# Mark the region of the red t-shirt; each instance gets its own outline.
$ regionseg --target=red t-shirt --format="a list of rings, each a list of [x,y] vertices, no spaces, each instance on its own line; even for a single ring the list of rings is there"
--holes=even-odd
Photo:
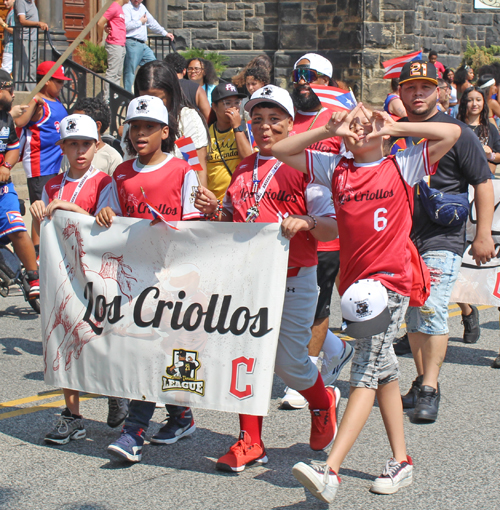
[[[74,203],[92,215],[99,211],[103,207],[107,204],[108,199],[111,186],[111,177],[100,170],[94,169],[93,173],[86,180],[74,201]],[[64,174],[59,174],[48,181],[44,188],[42,195],[42,200],[46,206],[56,198],[57,200]],[[81,179],[74,180],[67,177],[65,183],[61,197],[61,200],[70,202],[73,195],[81,180]]]
[[[122,7],[117,2],[113,2],[109,9],[104,13],[104,17],[108,20],[108,24],[110,28],[110,32],[106,39],[106,43],[114,45],[125,46],[126,42],[126,35],[125,16]]]
[[[194,170],[183,160],[168,155],[166,160],[158,165],[146,166],[142,167],[137,164],[137,160],[129,160],[119,165],[113,174],[111,192],[108,204],[118,216],[153,219],[153,215],[148,208],[142,194],[141,187],[146,195],[148,202],[152,205],[164,216],[167,221],[173,221],[199,219],[201,214],[194,206],[194,195],[199,185]]]
[[[309,181],[304,174],[282,163],[270,182],[259,204],[259,215],[255,221],[265,223],[274,223],[280,221],[290,215],[304,215],[308,213],[320,216],[334,216],[334,210],[331,204],[330,193],[324,186],[320,190],[315,186],[308,187]],[[242,161],[235,170],[224,199],[224,207],[233,214],[233,222],[245,222],[248,209],[255,205],[255,195],[252,191],[253,185],[253,173],[255,161],[258,156],[258,178],[261,186],[270,171],[277,161],[275,158],[260,156],[255,153]],[[309,267],[317,265],[317,240],[308,232],[299,232],[290,240],[289,262],[288,267]]]
[[[339,293],[342,295],[350,285],[360,279],[371,278],[378,279],[385,287],[405,296],[410,296],[412,277],[408,244],[412,221],[407,197],[400,176],[391,159],[395,159],[398,164],[408,192],[409,200],[413,201],[412,186],[425,176],[434,173],[437,165],[429,166],[428,143],[424,143],[399,152],[395,155],[372,163],[357,164],[352,160],[335,155],[306,150],[308,172],[314,182],[331,186],[338,223],[340,241],[342,248],[340,252],[340,282]]]
[[[333,110],[323,108],[319,112],[307,112],[297,111],[294,120],[293,130],[290,132],[290,136],[296,134],[302,133],[315,128],[325,125],[331,117]],[[344,148],[342,137],[331,137],[331,138],[317,142],[309,147],[309,149],[336,154],[341,154]],[[338,239],[327,242],[318,242],[318,251],[339,251],[339,245]]]

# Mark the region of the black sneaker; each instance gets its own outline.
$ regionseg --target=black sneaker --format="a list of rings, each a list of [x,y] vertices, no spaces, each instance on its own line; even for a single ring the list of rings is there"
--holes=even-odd
[[[491,366],[492,366],[492,368],[500,369],[500,353],[495,360],[493,362]]]
[[[413,415],[413,420],[417,421],[434,422],[437,418],[440,398],[439,383],[437,390],[430,386],[425,385],[421,386],[420,392],[417,401]]]
[[[462,315],[462,324],[464,325],[464,329],[463,342],[472,344],[477,342],[480,336],[479,313],[477,307],[470,305],[472,312],[470,315],[466,316]]]
[[[109,427],[113,428],[117,427],[123,423],[128,414],[129,400],[124,398],[108,397],[108,412],[107,423]]]
[[[415,408],[422,384],[423,380],[423,376],[418,376],[412,383],[411,387],[407,394],[401,396],[404,409],[411,409]]]
[[[62,412],[60,417],[55,424],[53,429],[44,437],[44,442],[62,445],[68,443],[72,440],[84,439],[86,436],[86,432],[83,420],[81,416],[73,415],[72,414],[67,407]]]
[[[395,354],[399,356],[411,353],[411,349],[408,337],[407,333],[402,337],[394,344],[394,348]]]

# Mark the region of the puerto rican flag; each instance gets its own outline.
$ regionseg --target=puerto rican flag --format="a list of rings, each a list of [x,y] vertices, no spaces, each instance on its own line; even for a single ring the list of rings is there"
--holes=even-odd
[[[179,229],[167,221],[163,215],[149,202],[144,191],[142,187],[140,187],[142,195],[143,193],[144,200],[146,204],[154,219],[160,218],[162,222],[166,224],[166,225],[175,230],[179,230]]]
[[[257,146],[254,137],[252,129],[252,123],[251,119],[247,121],[247,131],[249,136],[249,140],[252,147],[252,148],[256,148]]]
[[[19,222],[23,223],[23,219],[20,213],[21,212],[13,211],[9,211],[11,212],[7,212],[7,216],[9,223],[19,223]]]
[[[404,55],[403,56],[388,60],[382,63],[385,70],[384,79],[388,79],[399,78],[401,73],[402,68],[405,63],[417,60],[422,60],[422,50]]]
[[[320,100],[323,106],[329,109],[337,111],[342,110],[350,111],[356,106],[357,102],[352,91],[348,91],[334,87],[321,85],[311,84],[311,88]]]
[[[190,137],[185,137],[183,136],[175,141],[176,146],[178,147],[182,154],[185,161],[190,165],[193,170],[198,171],[202,171],[203,169],[198,158],[195,145]]]

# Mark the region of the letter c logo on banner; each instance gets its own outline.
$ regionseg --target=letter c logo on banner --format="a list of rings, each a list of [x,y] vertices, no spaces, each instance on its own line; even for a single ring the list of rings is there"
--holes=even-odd
[[[253,393],[252,385],[246,385],[245,389],[242,391],[237,388],[238,384],[238,380],[240,372],[240,367],[246,367],[245,374],[252,374],[254,370],[255,364],[255,358],[247,358],[243,356],[232,360],[232,374],[231,379],[230,394],[238,399],[242,400],[246,398],[251,397]]]

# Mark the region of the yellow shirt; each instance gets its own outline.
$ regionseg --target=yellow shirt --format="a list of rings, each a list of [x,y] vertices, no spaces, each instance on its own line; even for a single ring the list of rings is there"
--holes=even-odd
[[[232,174],[241,161],[238,151],[234,131],[230,129],[224,132],[219,132],[215,127],[216,122],[209,127],[210,139],[210,149],[208,155],[207,165],[208,181],[208,189],[212,191],[221,202],[230,183]],[[224,159],[230,171],[230,173],[222,160],[221,155]]]

